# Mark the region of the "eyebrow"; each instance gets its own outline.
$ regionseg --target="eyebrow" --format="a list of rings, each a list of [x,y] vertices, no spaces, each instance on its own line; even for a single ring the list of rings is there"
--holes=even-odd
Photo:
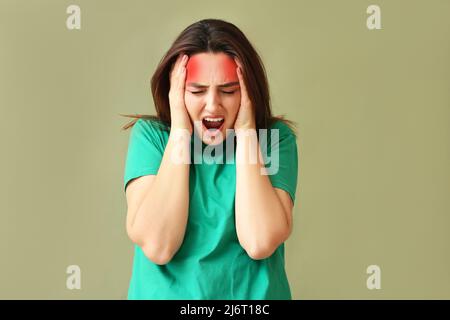
[[[190,86],[198,88],[205,88],[209,87],[208,85],[204,85],[199,83],[191,82],[186,84],[188,85],[186,86]],[[223,84],[217,86],[221,88],[236,86],[234,85],[239,85],[239,82],[231,82]]]

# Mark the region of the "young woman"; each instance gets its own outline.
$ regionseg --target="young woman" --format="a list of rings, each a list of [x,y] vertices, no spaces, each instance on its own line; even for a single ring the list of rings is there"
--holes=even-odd
[[[298,162],[296,138],[290,121],[272,116],[267,78],[260,58],[244,34],[233,24],[218,19],[206,19],[190,25],[178,37],[160,63],[151,82],[157,116],[134,115],[135,119],[123,129],[133,126],[130,136],[124,176],[124,186],[128,205],[126,227],[128,235],[135,245],[133,268],[127,299],[291,299],[290,288],[285,270],[284,243],[292,232],[292,214],[296,191]],[[267,143],[262,143],[264,128],[269,130],[265,136]],[[252,151],[256,151],[256,162],[252,156]],[[259,139],[254,146],[255,136]]]

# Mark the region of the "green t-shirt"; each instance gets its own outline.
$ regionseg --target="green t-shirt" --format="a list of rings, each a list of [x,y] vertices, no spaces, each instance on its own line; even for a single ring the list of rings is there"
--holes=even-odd
[[[291,300],[291,293],[285,269],[283,242],[270,257],[260,260],[252,260],[241,246],[238,240],[235,225],[235,207],[236,173],[235,162],[226,161],[230,157],[235,160],[235,138],[229,137],[221,144],[223,152],[204,152],[207,146],[194,133],[191,137],[191,156],[189,190],[190,197],[188,219],[184,240],[181,246],[170,262],[165,265],[157,265],[147,258],[139,246],[135,245],[133,267],[128,293],[128,299],[183,299],[187,300],[208,299],[233,299],[260,299],[269,300],[282,299]],[[124,177],[124,189],[129,181],[140,176],[157,174],[170,133],[161,129],[153,120],[139,119],[132,128],[129,141]],[[297,183],[298,160],[296,139],[289,126],[278,120],[270,129],[278,129],[278,142],[272,150],[278,149],[278,167],[270,163],[265,164],[266,168],[272,167],[272,173],[269,177],[273,186],[287,191],[294,202]],[[271,130],[266,134],[267,144],[260,143],[264,158],[271,157]],[[222,159],[222,163],[209,163],[214,155],[218,159]],[[234,148],[226,149],[226,143],[233,140]],[[198,163],[199,150],[205,157]],[[193,147],[201,143],[201,149]]]

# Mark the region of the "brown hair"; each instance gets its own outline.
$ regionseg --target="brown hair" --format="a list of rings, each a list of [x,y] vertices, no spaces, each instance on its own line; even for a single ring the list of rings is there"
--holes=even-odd
[[[291,128],[295,135],[296,130],[294,122],[286,119],[282,116],[272,116],[269,89],[267,77],[261,58],[241,30],[231,23],[217,19],[205,19],[194,23],[181,32],[160,62],[151,79],[151,89],[157,115],[143,115],[135,114],[121,115],[135,119],[123,126],[122,130],[130,129],[139,118],[156,120],[164,126],[170,127],[171,120],[168,94],[170,87],[169,73],[179,54],[184,53],[190,56],[199,53],[209,52],[214,53],[222,52],[232,57],[237,57],[242,64],[244,80],[246,84],[249,97],[255,108],[255,115],[256,129],[268,129],[275,121],[282,121]]]

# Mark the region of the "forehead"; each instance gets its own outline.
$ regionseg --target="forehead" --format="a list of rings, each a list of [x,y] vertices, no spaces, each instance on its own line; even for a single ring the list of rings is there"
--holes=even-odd
[[[237,81],[237,77],[236,70],[237,66],[233,58],[224,53],[200,53],[194,55],[189,58],[186,68],[187,72],[187,81],[204,82],[229,81]]]

